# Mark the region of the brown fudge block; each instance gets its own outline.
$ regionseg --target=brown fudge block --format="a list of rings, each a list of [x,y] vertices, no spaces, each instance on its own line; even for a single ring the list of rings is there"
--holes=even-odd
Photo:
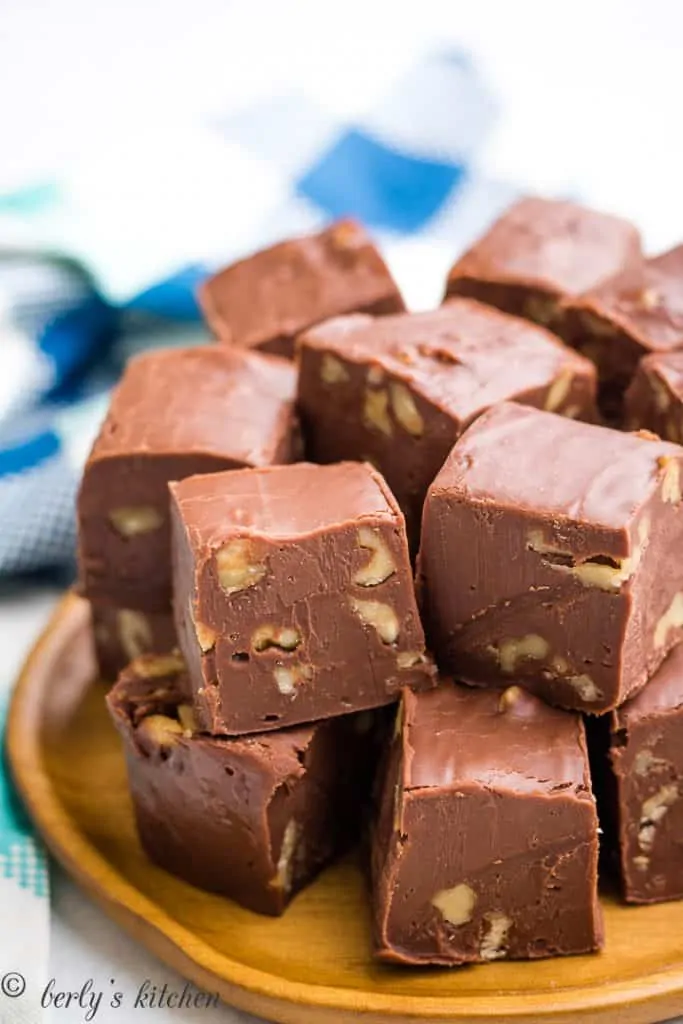
[[[199,299],[205,318],[219,341],[293,357],[295,336],[305,329],[328,318],[356,311],[364,311],[378,315],[403,311],[406,305],[383,259],[364,229],[353,220],[341,220],[315,235],[289,240],[257,253],[222,270],[207,280],[200,289]]]
[[[576,361],[568,348],[546,330],[468,299],[457,299],[431,312],[373,319],[360,316],[336,319],[305,333],[300,340],[300,371],[298,400],[309,458],[319,462],[333,462],[345,458],[368,459],[384,474],[407,518],[410,539],[417,539],[423,503],[427,489],[459,435],[483,410],[507,398],[588,419],[595,418],[595,374],[588,360]]]
[[[180,659],[145,656],[130,666],[107,696],[109,710],[124,742],[130,787],[140,840],[150,859],[171,873],[203,889],[224,895],[261,914],[280,915],[293,896],[313,879],[329,861],[356,840],[373,774],[379,741],[378,724],[368,712],[269,734],[238,739],[217,738],[198,734],[189,704],[184,703],[188,685]]]
[[[424,655],[424,636],[417,610],[402,516],[383,479],[368,465],[349,463],[326,467],[303,464],[190,478],[171,486],[172,497],[175,616],[180,645],[188,663],[198,721],[210,733],[238,734],[277,728],[391,703],[404,685],[432,685],[433,672]]]
[[[683,506],[681,502],[682,447],[635,434],[628,434],[508,403],[486,412],[457,443],[430,490],[425,506],[418,574],[427,633],[440,666],[465,681],[483,685],[515,679],[555,705],[597,713],[615,706],[642,687],[683,635],[683,563],[671,556],[683,543]]]
[[[604,831],[603,846],[620,873],[624,898],[629,902],[644,903],[683,898],[683,859],[680,854],[683,843],[683,783],[683,645],[679,645],[672,652],[640,693],[613,712],[590,722],[588,734],[601,823]]]
[[[481,300],[509,312],[558,330],[563,320],[561,304],[569,298],[583,293],[642,259],[640,236],[636,228],[627,221],[565,201],[528,197],[518,201],[455,263],[448,276],[445,296],[464,295]]]
[[[582,717],[553,709],[516,685],[503,690],[475,691],[446,681],[437,690],[421,694],[406,693],[386,771],[372,853],[374,944],[378,958],[402,964],[455,964],[585,953],[601,948],[602,923],[597,894],[598,822],[591,787]]]
[[[288,361],[209,345],[195,348],[157,350],[137,357],[130,361],[113,397],[110,408],[86,465],[78,502],[80,583],[85,595],[94,600],[137,610],[167,612],[171,604],[170,541],[168,482],[194,474],[247,466],[260,466],[289,461],[298,455],[298,435],[294,427],[295,370]]]
[[[101,679],[112,683],[128,664],[141,655],[150,653],[165,654],[172,652],[178,646],[172,610],[161,612],[144,612],[134,609],[117,607],[112,605],[90,602],[92,626],[96,658]]]
[[[641,358],[651,353],[664,353],[683,348],[683,245],[640,264],[569,303],[563,312],[562,336],[571,344],[593,360],[598,368],[601,404],[606,416],[618,422],[622,413],[623,397]]]
[[[624,398],[625,425],[631,430],[646,429],[676,443],[683,443],[683,351],[663,354],[653,354],[641,359]]]

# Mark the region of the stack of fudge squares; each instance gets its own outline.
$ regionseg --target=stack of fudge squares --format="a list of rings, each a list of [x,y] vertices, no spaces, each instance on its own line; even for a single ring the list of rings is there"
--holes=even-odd
[[[378,250],[358,224],[342,220],[315,236],[287,241],[226,268],[206,281],[198,297],[215,341],[195,348],[154,351],[131,360],[86,467],[80,498],[80,589],[91,603],[94,641],[112,717],[123,739],[139,836],[149,858],[169,872],[258,912],[275,915],[332,860],[367,835],[374,955],[393,963],[446,965],[593,952],[603,945],[597,871],[618,875],[624,900],[638,904],[683,897],[683,479],[683,249],[646,259],[635,227],[622,220],[568,203],[533,198],[517,202],[451,269],[440,308],[410,314]]]

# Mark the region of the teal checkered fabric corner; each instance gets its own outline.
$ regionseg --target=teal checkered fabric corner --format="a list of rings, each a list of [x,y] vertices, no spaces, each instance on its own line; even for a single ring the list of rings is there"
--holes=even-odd
[[[47,859],[44,849],[33,833],[30,822],[12,786],[5,760],[5,754],[3,748],[3,770],[0,774],[0,877],[14,880],[15,884],[39,897],[48,897],[48,876]],[[3,707],[0,711],[0,733],[4,734],[7,708]]]

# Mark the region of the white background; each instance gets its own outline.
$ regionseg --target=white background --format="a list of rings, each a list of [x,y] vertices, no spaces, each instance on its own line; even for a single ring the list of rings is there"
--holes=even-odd
[[[0,190],[78,160],[85,146],[109,145],[119,131],[185,123],[224,111],[253,97],[275,95],[284,72],[314,86],[329,107],[345,111],[366,106],[378,84],[420,41],[456,41],[472,51],[502,105],[502,120],[481,161],[490,174],[545,191],[575,189],[590,203],[637,219],[652,250],[683,240],[683,147],[680,142],[683,89],[683,5],[676,0],[575,0],[571,3],[548,3],[543,0],[419,0],[316,2],[196,0],[119,0],[111,5],[83,0],[0,0]],[[146,976],[161,984],[170,974],[105,919],[59,872],[55,870],[51,970],[64,988],[79,986],[88,976],[133,991]],[[0,672],[13,674],[57,595],[42,589],[4,587],[0,593]],[[435,267],[419,247],[401,254],[395,269],[411,295],[436,296]],[[181,1015],[186,1021],[236,1021],[239,1016],[227,1010]],[[82,1020],[80,1011],[61,1011],[51,1019],[66,1024]],[[160,1010],[141,1019],[163,1023],[180,1017]],[[102,1009],[96,1020],[121,1024],[120,1014]]]

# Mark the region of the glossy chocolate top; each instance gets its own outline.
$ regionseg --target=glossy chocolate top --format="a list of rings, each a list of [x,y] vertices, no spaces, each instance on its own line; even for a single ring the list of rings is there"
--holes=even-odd
[[[683,706],[683,644],[675,648],[641,691],[632,699],[628,701],[614,712],[616,727],[627,727],[643,719],[666,714]]]
[[[393,521],[402,517],[382,477],[369,464],[348,462],[325,466],[304,463],[251,470],[231,471],[191,477],[170,485],[177,508],[194,545],[210,547],[221,543],[226,534],[237,532],[242,536],[290,540],[365,519]]]
[[[130,454],[214,454],[257,466],[269,464],[290,428],[296,387],[296,373],[290,362],[275,357],[233,350],[213,344],[190,348],[163,349],[142,354],[131,359],[114,393],[108,415],[90,457],[90,461]]]
[[[683,346],[683,244],[656,257],[647,260],[578,299],[572,306],[594,312],[620,326],[653,350],[668,350]]]
[[[530,285],[560,295],[577,295],[621,271],[630,263],[640,258],[640,237],[635,227],[623,219],[588,209],[570,202],[529,197],[521,199],[497,220],[486,234],[470,248],[451,270],[449,280],[468,276],[480,280]]]
[[[566,347],[546,329],[470,299],[453,298],[434,311],[374,318],[358,315],[332,320],[308,331],[300,339],[300,345],[338,354],[346,361],[367,362],[403,381],[432,403],[464,422],[484,408],[528,390],[545,387],[560,373],[593,376],[594,369],[588,360]]]
[[[512,403],[503,403],[482,415],[458,441],[432,486],[432,492],[453,492],[458,500],[486,501],[490,499],[517,509],[620,531],[627,526],[635,513],[662,483],[668,460],[683,461],[683,449],[674,444],[580,422]]]
[[[404,785],[409,789],[458,787],[472,783],[489,788],[527,794],[566,795],[568,790],[589,796],[589,781],[583,724],[580,715],[552,708],[517,685],[503,690],[469,688],[446,681],[438,689],[424,693],[404,692]]]
[[[315,723],[267,733],[235,738],[209,736],[186,727],[193,719],[187,695],[191,689],[186,670],[179,656],[144,655],[133,662],[125,669],[107,696],[110,711],[120,729],[132,728],[138,744],[144,752],[155,743],[155,734],[139,727],[150,716],[159,716],[177,723],[177,732],[167,732],[173,745],[191,745],[207,754],[221,757],[228,752],[258,765],[258,770],[271,778],[273,790],[282,782],[303,776],[305,772],[303,754],[310,744],[318,727]]]
[[[330,317],[388,302],[396,310],[404,308],[403,301],[384,261],[365,230],[355,221],[346,219],[336,222],[318,234],[282,242],[231,265],[210,278],[200,289],[199,299],[207,319],[220,340],[244,346],[262,345],[283,337],[291,337],[313,324]]]

